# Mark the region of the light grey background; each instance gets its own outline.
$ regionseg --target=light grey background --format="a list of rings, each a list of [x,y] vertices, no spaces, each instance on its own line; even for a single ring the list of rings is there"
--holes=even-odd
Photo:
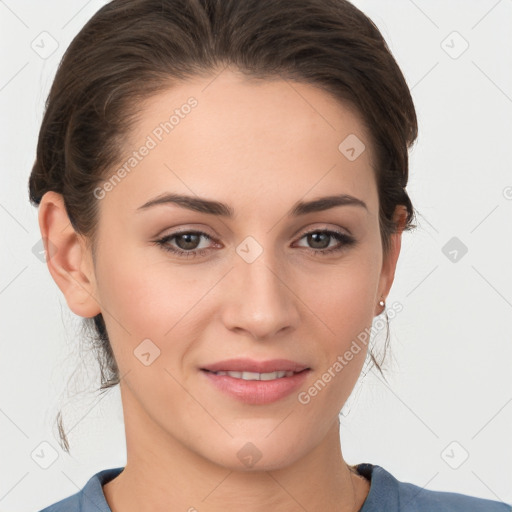
[[[348,463],[369,462],[383,466],[401,480],[436,490],[449,490],[512,503],[512,184],[512,35],[512,0],[394,0],[359,0],[355,2],[380,28],[412,88],[420,125],[419,141],[411,153],[410,197],[418,211],[419,229],[403,236],[402,251],[388,305],[398,300],[404,308],[390,323],[392,352],[388,355],[387,374],[390,385],[371,372],[357,388],[342,413],[342,447]],[[1,135],[0,244],[0,377],[0,511],[25,512],[36,510],[78,491],[96,471],[125,464],[125,436],[118,388],[100,398],[93,392],[100,384],[94,361],[90,361],[73,377],[80,360],[78,336],[79,318],[72,314],[44,264],[32,251],[40,239],[36,209],[29,205],[27,187],[46,96],[62,53],[77,32],[105,1],[0,1],[1,66],[0,83]],[[53,420],[61,408],[72,449],[71,457],[60,449]]]

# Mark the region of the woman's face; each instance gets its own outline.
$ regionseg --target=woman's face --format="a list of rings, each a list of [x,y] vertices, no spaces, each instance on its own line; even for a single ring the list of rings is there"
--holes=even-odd
[[[284,81],[250,81],[227,69],[216,78],[197,78],[151,98],[143,107],[110,185],[97,189],[100,209],[93,292],[105,321],[120,373],[129,454],[158,458],[167,443],[231,469],[283,467],[320,446],[330,432],[337,432],[339,412],[354,387],[366,355],[366,345],[360,342],[349,361],[344,355],[381,310],[377,302],[391,287],[399,248],[384,265],[378,218],[378,198],[368,135],[357,115],[314,86]],[[243,360],[239,366],[224,361],[243,358],[256,363],[285,359],[307,370],[293,377],[263,376],[267,381],[248,381],[234,375],[215,375],[205,370],[269,370],[274,367],[253,367]],[[167,194],[191,199],[143,206]],[[334,205],[318,200],[349,195],[355,201]],[[291,370],[278,361],[275,369]]]

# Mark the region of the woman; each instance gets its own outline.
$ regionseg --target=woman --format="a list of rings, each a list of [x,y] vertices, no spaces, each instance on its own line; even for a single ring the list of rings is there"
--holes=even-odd
[[[510,511],[508,504],[452,493],[430,491],[397,480],[382,467],[366,463],[350,466],[344,460],[340,444],[338,415],[356,383],[368,353],[366,333],[374,317],[386,311],[385,301],[393,282],[403,231],[413,227],[414,210],[405,188],[408,180],[408,150],[418,134],[415,110],[405,80],[376,26],[346,0],[251,1],[229,0],[115,0],[104,7],[86,24],[67,50],[52,87],[38,140],[37,157],[30,179],[30,200],[39,207],[39,222],[50,272],[73,312],[93,322],[108,370],[105,388],[120,383],[127,442],[127,466],[100,471],[77,493],[47,508],[46,512],[68,511],[229,510],[241,506],[246,510],[428,511],[437,510]]]

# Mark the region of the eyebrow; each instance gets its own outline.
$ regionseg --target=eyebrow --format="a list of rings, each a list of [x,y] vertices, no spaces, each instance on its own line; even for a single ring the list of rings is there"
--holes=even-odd
[[[164,193],[146,202],[136,210],[137,212],[144,211],[154,206],[168,204],[175,204],[183,208],[203,213],[229,218],[234,218],[234,210],[227,204],[220,202],[192,196],[169,193]],[[357,206],[368,210],[366,203],[360,199],[348,194],[334,195],[328,196],[305,202],[300,201],[295,204],[288,213],[289,216],[295,217],[315,212],[323,211],[334,207],[343,206]]]

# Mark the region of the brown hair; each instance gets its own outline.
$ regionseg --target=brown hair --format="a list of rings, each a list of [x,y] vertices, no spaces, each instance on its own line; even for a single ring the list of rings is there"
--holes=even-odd
[[[411,95],[401,71],[374,23],[347,0],[114,0],[103,7],[88,21],[66,50],[49,93],[37,145],[37,156],[29,180],[30,200],[36,207],[47,190],[61,193],[73,228],[89,240],[94,253],[98,203],[93,191],[121,158],[122,141],[127,137],[144,99],[171,86],[173,82],[200,75],[213,75],[229,64],[252,78],[282,78],[315,85],[356,108],[368,129],[376,160],[374,165],[379,197],[379,219],[384,257],[389,253],[390,235],[400,228],[392,221],[396,205],[405,205],[408,213],[403,229],[416,228],[412,222],[415,212],[405,188],[408,181],[408,150],[417,136],[417,120]],[[119,374],[102,315],[98,314],[92,319],[84,319],[84,326],[91,331],[101,371],[101,391],[119,383]],[[68,447],[59,414],[59,434],[67,451]],[[370,349],[371,361],[383,372]]]

